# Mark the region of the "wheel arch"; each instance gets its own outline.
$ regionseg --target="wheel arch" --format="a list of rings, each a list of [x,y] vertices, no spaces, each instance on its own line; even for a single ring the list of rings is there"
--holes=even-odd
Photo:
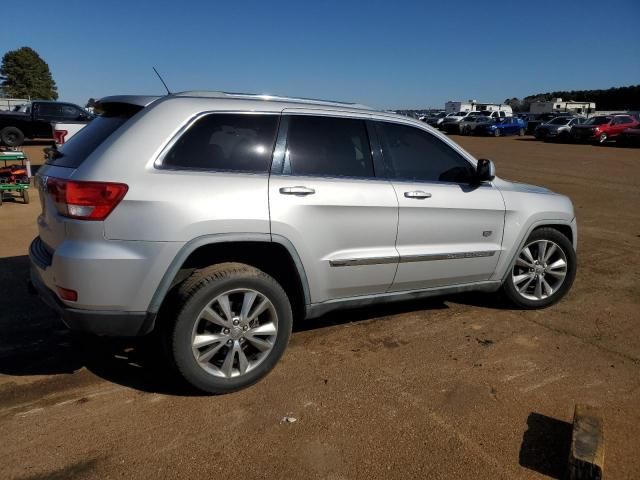
[[[542,228],[552,228],[567,237],[573,246],[575,251],[577,248],[577,233],[576,220],[575,217],[572,221],[562,220],[564,219],[550,220],[539,220],[529,225],[524,234],[514,246],[515,246],[509,257],[509,261],[505,264],[504,271],[502,271],[498,277],[503,282],[509,274],[511,267],[515,261],[516,257],[524,246],[528,238],[533,232]]]
[[[187,277],[193,270],[216,263],[232,261],[249,264],[264,271],[275,278],[285,290],[290,299],[294,313],[304,313],[306,305],[310,304],[310,296],[307,278],[300,256],[292,243],[285,237],[263,233],[230,233],[201,236],[186,243],[171,262],[155,292],[148,308],[149,313],[157,314],[171,291]]]

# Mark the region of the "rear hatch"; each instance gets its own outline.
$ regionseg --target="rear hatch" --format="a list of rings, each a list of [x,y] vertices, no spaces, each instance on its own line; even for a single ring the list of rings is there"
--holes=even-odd
[[[66,239],[68,232],[68,222],[82,222],[68,213],[68,206],[63,205],[65,198],[61,199],[60,186],[68,182],[73,182],[74,173],[96,149],[138,112],[146,106],[118,101],[107,101],[98,104],[100,114],[65,144],[58,148],[49,149],[48,157],[45,164],[38,172],[34,184],[38,187],[42,211],[38,219],[39,236],[50,255]]]

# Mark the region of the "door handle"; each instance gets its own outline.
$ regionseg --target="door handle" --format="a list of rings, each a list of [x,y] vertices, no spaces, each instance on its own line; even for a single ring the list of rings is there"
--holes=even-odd
[[[280,194],[291,195],[304,196],[308,195],[315,194],[315,190],[313,188],[309,188],[304,186],[296,186],[292,187],[283,187],[279,189]]]
[[[407,198],[418,199],[422,199],[431,198],[432,194],[422,191],[408,191],[410,192],[405,192],[404,195]]]

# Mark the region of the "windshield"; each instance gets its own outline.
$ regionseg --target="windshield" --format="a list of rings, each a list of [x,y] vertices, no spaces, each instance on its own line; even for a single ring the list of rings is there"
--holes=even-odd
[[[569,123],[572,119],[569,117],[557,117],[550,121],[549,124],[554,125],[565,125]]]
[[[587,125],[600,125],[607,124],[611,121],[611,117],[599,116],[597,117],[593,117],[588,120],[584,123]]]

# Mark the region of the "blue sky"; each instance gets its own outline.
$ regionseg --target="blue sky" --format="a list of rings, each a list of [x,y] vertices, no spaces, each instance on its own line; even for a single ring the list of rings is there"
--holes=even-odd
[[[0,53],[25,45],[34,48],[49,64],[59,89],[60,99],[84,104],[88,98],[123,93],[162,93],[162,89],[150,66],[156,65],[173,91],[201,89],[282,94],[362,102],[380,108],[398,108],[440,106],[447,100],[501,101],[505,98],[555,90],[602,88],[640,83],[640,0],[595,1],[587,0],[563,1],[542,0],[444,1],[264,1],[260,2],[187,0],[71,1],[3,1],[0,31]]]

